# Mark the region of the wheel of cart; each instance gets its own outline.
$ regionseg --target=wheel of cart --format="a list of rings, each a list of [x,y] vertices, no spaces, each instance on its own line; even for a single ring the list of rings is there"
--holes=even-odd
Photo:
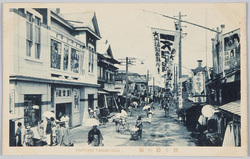
[[[118,125],[118,132],[123,133],[127,131],[130,131],[129,126],[129,124],[127,122],[123,123],[119,122]]]
[[[139,139],[139,135],[138,130],[140,129],[135,127],[130,130],[131,136],[130,140],[138,140]]]

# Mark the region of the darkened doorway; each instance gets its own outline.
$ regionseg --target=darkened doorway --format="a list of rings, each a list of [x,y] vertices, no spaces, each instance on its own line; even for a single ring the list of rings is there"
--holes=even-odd
[[[70,103],[63,103],[61,104],[56,104],[56,119],[59,120],[61,119],[62,115],[66,114],[66,117],[67,115],[70,119],[69,120],[69,127],[71,127],[72,123],[72,113],[71,108],[72,110],[72,104]]]
[[[91,108],[93,111],[94,107],[94,94],[88,94],[88,108]]]

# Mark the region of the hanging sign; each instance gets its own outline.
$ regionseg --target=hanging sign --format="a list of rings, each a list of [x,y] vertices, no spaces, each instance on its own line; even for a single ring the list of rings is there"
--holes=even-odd
[[[172,31],[163,29],[151,28],[153,36],[155,53],[156,60],[156,64],[157,74],[161,75],[162,76],[168,74],[167,78],[171,80],[173,79],[173,74],[170,72],[173,72],[173,61],[175,60],[177,45],[178,47],[179,37],[179,33],[175,31]]]

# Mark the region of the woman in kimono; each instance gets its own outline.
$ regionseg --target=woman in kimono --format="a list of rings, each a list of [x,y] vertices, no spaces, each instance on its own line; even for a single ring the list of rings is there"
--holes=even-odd
[[[93,146],[98,146],[102,145],[103,136],[102,135],[99,129],[97,129],[97,125],[94,125],[92,129],[89,131],[88,136],[88,142],[89,146],[91,144]]]
[[[18,122],[18,126],[15,136],[17,139],[16,147],[17,146],[22,146],[22,138],[21,140],[22,136],[22,123],[20,122]]]

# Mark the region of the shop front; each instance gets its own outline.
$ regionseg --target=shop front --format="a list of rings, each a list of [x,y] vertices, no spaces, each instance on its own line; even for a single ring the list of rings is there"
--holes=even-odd
[[[79,125],[81,124],[80,119],[80,89],[75,88],[71,87],[66,87],[56,86],[56,85],[52,87],[52,107],[54,107],[54,111],[56,119],[59,120],[60,120],[63,115],[65,115],[69,117],[69,125],[70,127],[74,127]]]

